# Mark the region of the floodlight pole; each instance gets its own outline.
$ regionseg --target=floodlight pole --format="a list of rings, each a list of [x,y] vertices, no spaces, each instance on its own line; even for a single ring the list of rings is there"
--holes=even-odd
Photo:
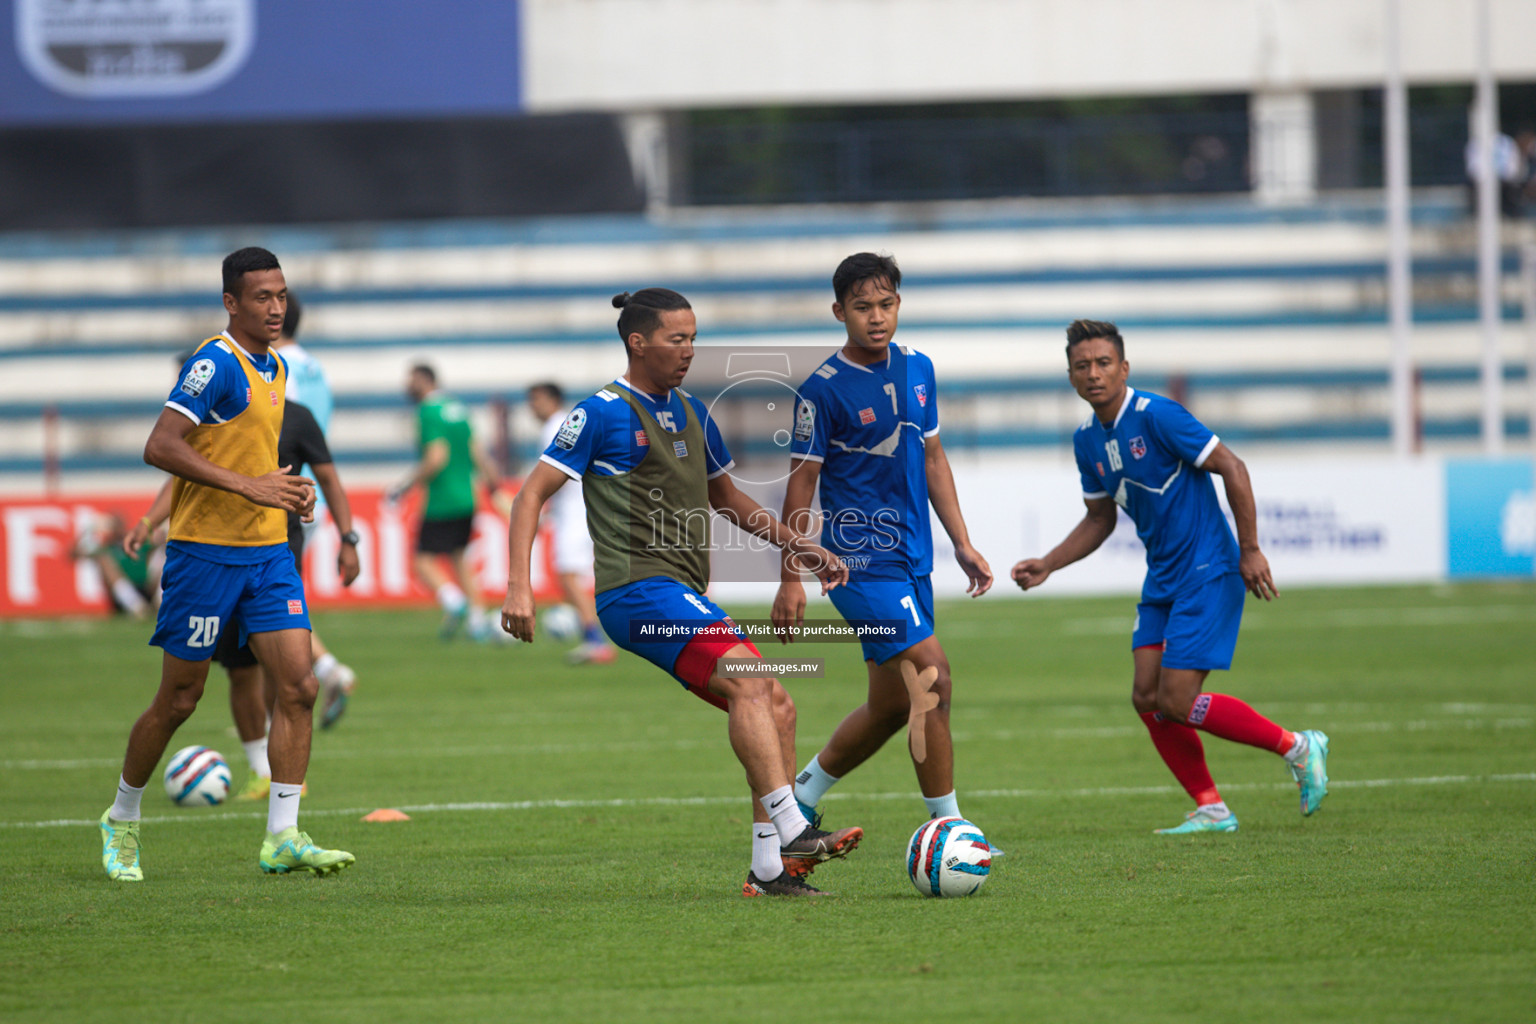
[[[1482,405],[1481,433],[1485,454],[1499,455],[1503,450],[1502,366],[1499,344],[1501,310],[1498,194],[1499,186],[1494,150],[1498,120],[1498,99],[1491,63],[1491,25],[1490,0],[1475,0],[1477,73],[1474,112],[1475,165],[1477,169],[1478,269],[1479,313],[1482,340],[1481,379]]]
[[[1391,425],[1394,454],[1401,457],[1411,454],[1415,446],[1413,407],[1413,376],[1411,356],[1412,298],[1407,94],[1401,64],[1401,0],[1386,0],[1386,44],[1385,121],[1386,210],[1388,226],[1388,292],[1390,351]]]

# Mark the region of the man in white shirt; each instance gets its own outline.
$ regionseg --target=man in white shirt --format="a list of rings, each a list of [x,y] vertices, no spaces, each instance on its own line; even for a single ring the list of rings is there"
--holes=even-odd
[[[576,609],[581,621],[583,641],[568,657],[576,664],[606,664],[615,660],[615,652],[607,642],[598,619],[589,583],[593,569],[593,545],[587,529],[585,508],[580,481],[571,481],[554,494],[547,506],[546,520],[551,538],[555,573],[565,601]],[[541,425],[540,450],[548,449],[568,413],[561,388],[551,381],[532,385],[527,392],[527,404]]]

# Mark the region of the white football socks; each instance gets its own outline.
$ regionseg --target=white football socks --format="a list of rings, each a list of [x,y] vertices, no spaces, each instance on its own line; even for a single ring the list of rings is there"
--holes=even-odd
[[[271,772],[268,756],[268,739],[264,735],[261,739],[241,743],[247,758],[251,773],[257,776],[270,778]]]
[[[815,808],[827,791],[839,781],[839,777],[830,775],[819,764],[819,755],[812,758],[795,780],[795,794],[798,800],[808,807]]]
[[[770,822],[753,822],[751,870],[758,880],[766,882],[778,877],[782,870],[781,841],[776,827]]]
[[[437,589],[436,598],[441,608],[447,613],[456,614],[463,610],[467,605],[467,598],[463,591],[456,585],[452,583],[444,583]]]
[[[1232,813],[1224,801],[1219,801],[1212,803],[1198,806],[1198,811],[1213,820],[1221,820],[1231,815]]]
[[[269,795],[268,832],[275,835],[290,827],[296,827],[300,800],[303,784],[280,783],[273,781]]]
[[[145,787],[132,787],[120,776],[117,792],[109,817],[117,821],[138,821],[141,817],[141,800]]]
[[[331,652],[327,652],[314,661],[313,672],[317,679],[323,683],[328,681],[328,678],[338,664],[336,657]]]
[[[782,843],[790,843],[795,839],[808,827],[808,823],[799,809],[791,785],[785,785],[760,798],[760,802],[769,815]]]
[[[930,814],[930,818],[951,817],[962,817],[959,810],[955,791],[951,791],[948,795],[937,797],[923,797],[923,801]]]

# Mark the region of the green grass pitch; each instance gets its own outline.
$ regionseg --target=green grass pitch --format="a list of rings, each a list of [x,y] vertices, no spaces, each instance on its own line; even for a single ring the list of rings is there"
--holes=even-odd
[[[349,716],[316,739],[301,823],[322,844],[353,850],[358,865],[336,878],[264,877],[256,865],[266,805],[176,809],[155,781],[145,796],[144,884],[112,885],[101,870],[95,820],[111,799],[128,727],[153,692],[159,657],[133,622],[0,624],[0,1021],[152,1021],[765,1020],[1230,1021],[1522,1021],[1536,1011],[1536,583],[1290,591],[1269,607],[1250,600],[1234,671],[1211,680],[1287,726],[1331,734],[1333,791],[1314,818],[1301,819],[1294,787],[1278,757],[1206,738],[1214,775],[1243,824],[1237,835],[1157,837],[1188,809],[1129,707],[1131,600],[996,596],[940,604],[940,634],[953,661],[960,806],[1008,855],[973,899],[925,901],[911,890],[901,857],[925,814],[900,740],[843,782],[824,805],[830,825],[862,824],[866,843],[813,878],[839,897],[816,902],[741,899],[749,847],[747,790],[725,740],[725,719],[634,657],[602,668],[568,669],[557,645],[497,648],[438,643],[430,612],[319,613],[316,624],[361,681]],[[856,647],[795,648],[828,659],[828,679],[794,682],[803,763],[864,691]],[[215,669],[201,708],[172,744],[208,743],[227,754],[239,786],[245,766],[229,725],[224,677]],[[362,824],[360,815],[380,806],[406,809],[410,823]]]

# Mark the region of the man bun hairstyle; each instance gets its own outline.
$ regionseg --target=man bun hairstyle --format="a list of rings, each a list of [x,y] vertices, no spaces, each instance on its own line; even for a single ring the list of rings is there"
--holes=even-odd
[[[1113,344],[1121,360],[1125,360],[1124,343],[1116,325],[1111,322],[1080,319],[1072,322],[1068,327],[1066,333],[1067,340],[1066,351],[1070,362],[1072,348],[1077,344],[1095,338],[1105,338]]]
[[[664,312],[692,309],[688,300],[678,292],[663,288],[646,288],[634,293],[625,292],[612,296],[612,305],[621,311],[617,321],[617,329],[627,353],[630,349],[628,338],[633,333],[647,335],[659,326]]]
[[[246,247],[231,253],[225,257],[222,266],[223,288],[224,293],[240,297],[242,288],[244,274],[281,268],[277,257],[268,250],[258,247]]]
[[[901,273],[894,256],[865,252],[860,252],[845,258],[839,265],[834,273],[832,282],[836,299],[840,304],[862,284],[868,281],[884,281],[892,291],[900,291]]]

